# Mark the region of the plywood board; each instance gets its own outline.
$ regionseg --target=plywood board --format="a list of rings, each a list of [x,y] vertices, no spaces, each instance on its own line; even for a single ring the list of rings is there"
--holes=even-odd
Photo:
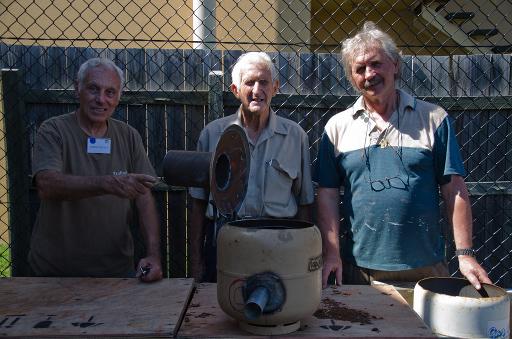
[[[0,336],[26,337],[47,337],[51,338],[70,337],[108,337],[112,336],[129,337],[172,337],[178,329],[193,288],[193,279],[166,279],[152,283],[144,283],[135,278],[126,279],[106,278],[99,279],[91,278],[19,278],[0,278]]]
[[[315,314],[301,321],[301,326],[300,330],[290,334],[286,337],[324,338],[337,337],[366,338],[383,337],[431,338],[435,337],[428,328],[393,287],[388,285],[376,286],[363,286],[346,285],[337,287],[329,287],[323,291],[322,300],[319,310]],[[223,312],[217,302],[215,284],[200,284],[193,296],[178,334],[178,338],[239,338],[262,337],[252,335],[238,328],[237,322]]]

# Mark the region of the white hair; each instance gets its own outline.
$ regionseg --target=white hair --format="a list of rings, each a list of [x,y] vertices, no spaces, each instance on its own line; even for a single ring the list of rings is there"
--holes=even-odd
[[[93,68],[102,66],[108,69],[115,71],[119,78],[121,86],[121,88],[123,87],[124,79],[123,71],[115,64],[112,60],[104,58],[91,58],[84,62],[80,67],[78,71],[77,78],[77,83],[79,92],[83,85],[86,75],[89,70]],[[121,93],[118,94],[121,95]]]
[[[240,88],[242,76],[242,70],[243,66],[250,64],[264,64],[271,74],[272,84],[277,80],[277,71],[275,66],[270,57],[267,53],[263,52],[247,52],[249,53],[242,54],[237,60],[232,70],[232,83],[238,88]]]
[[[401,64],[401,54],[392,38],[386,33],[378,28],[375,23],[369,21],[364,24],[362,29],[353,37],[345,40],[342,45],[341,54],[345,73],[348,79],[352,82],[351,69],[353,60],[355,56],[361,52],[367,51],[374,48],[383,50],[386,55],[396,64],[399,71]]]

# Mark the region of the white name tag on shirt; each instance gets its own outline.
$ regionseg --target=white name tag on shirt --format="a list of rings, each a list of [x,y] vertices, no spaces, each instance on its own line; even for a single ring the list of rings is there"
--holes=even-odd
[[[87,153],[92,154],[110,154],[111,152],[111,139],[109,138],[100,138],[88,137],[87,142]]]

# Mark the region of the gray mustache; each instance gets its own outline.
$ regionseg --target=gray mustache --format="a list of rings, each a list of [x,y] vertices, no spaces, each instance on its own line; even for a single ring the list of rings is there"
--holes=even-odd
[[[373,78],[369,80],[366,80],[364,84],[364,88],[367,89],[370,87],[375,85],[381,82],[381,77],[376,76],[376,77]]]

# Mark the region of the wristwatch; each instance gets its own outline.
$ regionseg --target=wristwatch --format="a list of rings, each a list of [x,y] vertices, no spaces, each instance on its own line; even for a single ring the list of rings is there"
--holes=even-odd
[[[471,248],[467,248],[463,249],[456,249],[455,251],[455,255],[458,256],[464,255],[468,256],[475,257],[475,250]]]

